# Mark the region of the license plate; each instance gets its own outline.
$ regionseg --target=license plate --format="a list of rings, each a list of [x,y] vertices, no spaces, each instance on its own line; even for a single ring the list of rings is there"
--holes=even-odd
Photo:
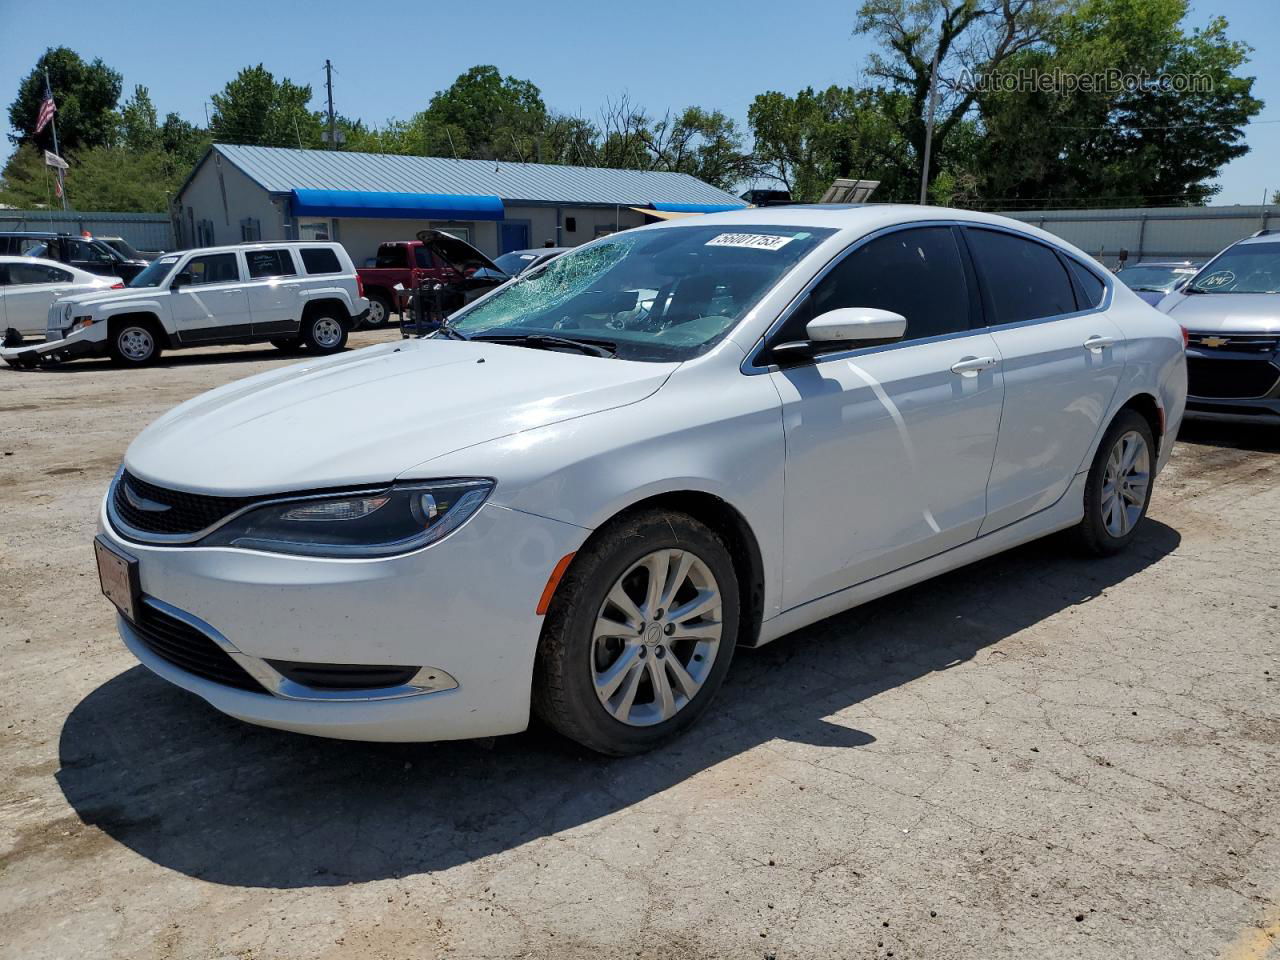
[[[100,536],[95,538],[94,545],[101,588],[102,592],[120,611],[129,621],[136,622],[136,607],[140,591],[137,560],[118,551]]]

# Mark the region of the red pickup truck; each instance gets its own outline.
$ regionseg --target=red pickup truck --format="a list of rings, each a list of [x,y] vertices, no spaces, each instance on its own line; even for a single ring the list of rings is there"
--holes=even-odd
[[[378,248],[375,265],[356,270],[370,305],[362,325],[375,328],[383,326],[393,312],[400,312],[402,304],[406,302],[406,295],[396,290],[397,283],[407,292],[425,282],[440,282],[453,287],[470,279],[477,270],[495,271],[502,279],[491,278],[498,283],[507,278],[488,257],[461,239],[438,230],[425,230],[418,233],[419,240],[382,243]]]

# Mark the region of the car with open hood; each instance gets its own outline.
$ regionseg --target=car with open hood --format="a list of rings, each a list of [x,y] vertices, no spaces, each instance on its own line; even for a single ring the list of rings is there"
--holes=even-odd
[[[1187,378],[1181,331],[1075,248],[1037,228],[984,213],[910,206],[807,207],[799,205],[710,215],[614,233],[568,252],[466,304],[431,334],[270,371],[198,396],[157,419],[131,443],[102,503],[96,548],[102,592],[116,605],[122,641],[148,669],[233,716],[270,727],[354,740],[443,740],[520,732],[536,713],[565,735],[603,754],[639,753],[687,730],[709,707],[738,647],[758,646],[857,604],[1047,534],[1068,530],[1089,555],[1113,554],[1134,542],[1182,416]]]

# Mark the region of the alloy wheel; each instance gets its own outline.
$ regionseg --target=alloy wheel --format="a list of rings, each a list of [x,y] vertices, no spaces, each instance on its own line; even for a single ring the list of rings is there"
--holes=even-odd
[[[1118,438],[1108,457],[1104,471],[1101,492],[1102,519],[1108,534],[1116,538],[1124,537],[1139,520],[1145,507],[1150,483],[1150,452],[1147,443],[1140,433],[1131,430],[1124,433]]]
[[[365,320],[366,325],[372,327],[377,327],[382,325],[387,319],[387,308],[379,299],[370,299],[368,311]]]
[[[591,647],[592,681],[601,704],[615,719],[630,726],[651,726],[671,719],[691,702],[706,681],[716,661],[721,642],[723,602],[719,585],[705,562],[688,550],[663,549],[649,553],[626,570],[614,583],[597,613]]]
[[[117,342],[120,353],[128,359],[137,362],[143,361],[149,358],[155,349],[154,339],[149,331],[141,327],[128,327],[118,335]]]
[[[342,328],[337,320],[326,317],[317,321],[313,328],[313,337],[316,344],[323,348],[330,348],[335,346],[340,342],[342,334]]]

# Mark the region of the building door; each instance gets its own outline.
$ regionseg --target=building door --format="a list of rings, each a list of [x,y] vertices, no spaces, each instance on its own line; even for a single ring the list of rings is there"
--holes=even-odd
[[[503,221],[499,226],[500,255],[516,250],[528,249],[530,245],[530,224],[526,221]]]

